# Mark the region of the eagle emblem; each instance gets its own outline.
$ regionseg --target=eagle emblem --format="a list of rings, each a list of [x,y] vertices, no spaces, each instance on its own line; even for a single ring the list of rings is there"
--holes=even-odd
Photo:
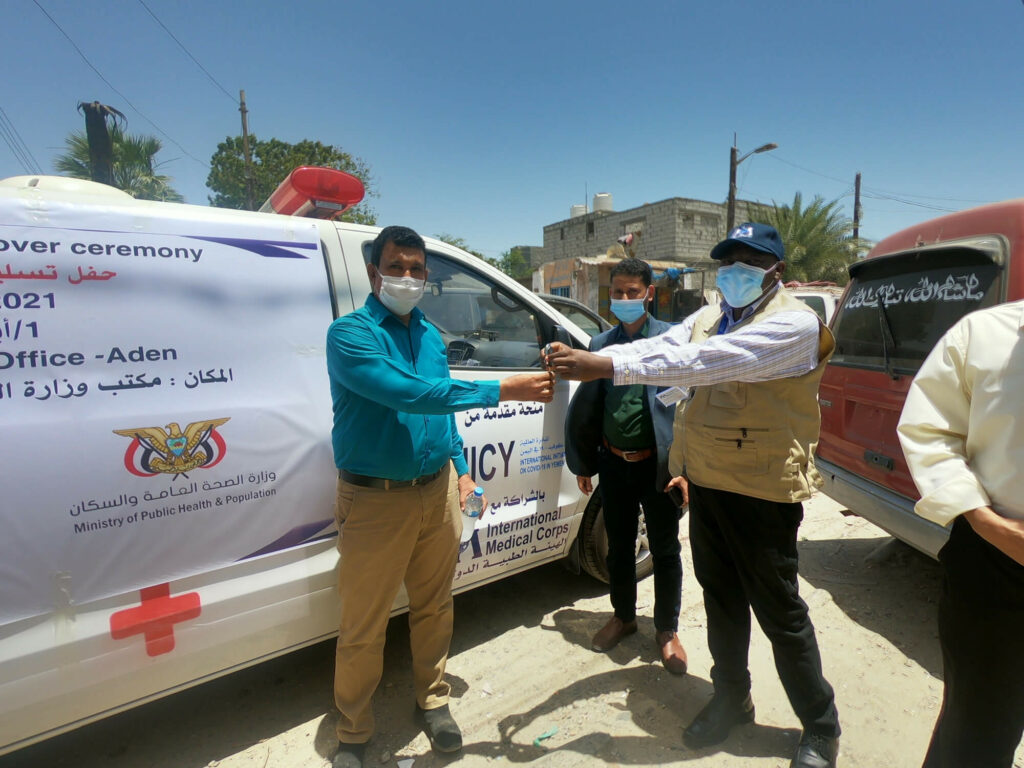
[[[226,450],[224,441],[217,431],[218,427],[229,421],[231,417],[225,417],[189,423],[182,432],[178,423],[172,422],[163,427],[145,427],[113,430],[114,433],[133,439],[125,454],[125,465],[129,472],[139,476],[150,477],[160,474],[184,475],[194,469],[212,467],[222,459]]]

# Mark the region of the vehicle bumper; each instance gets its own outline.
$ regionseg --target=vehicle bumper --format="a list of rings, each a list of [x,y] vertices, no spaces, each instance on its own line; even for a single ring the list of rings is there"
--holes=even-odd
[[[948,538],[949,531],[915,514],[913,509],[914,501],[844,469],[826,460],[816,457],[815,465],[825,482],[821,489],[825,494],[846,507],[854,514],[868,520],[893,536],[934,558]]]

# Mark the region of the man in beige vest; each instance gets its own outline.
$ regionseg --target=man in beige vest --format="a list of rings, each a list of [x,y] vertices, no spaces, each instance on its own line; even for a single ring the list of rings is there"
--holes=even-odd
[[[806,603],[798,595],[796,538],[804,501],[820,481],[812,463],[820,424],[817,396],[818,383],[835,344],[830,332],[806,305],[790,296],[780,284],[785,267],[783,245],[777,230],[764,224],[746,223],[735,228],[710,253],[721,264],[716,281],[723,298],[721,307],[704,307],[659,337],[607,348],[596,354],[554,345],[546,364],[560,377],[583,381],[608,377],[616,384],[673,385],[677,405],[670,468],[676,477],[669,483],[688,493],[694,572],[704,591],[714,696],[684,732],[684,742],[695,749],[723,742],[734,725],[754,721],[748,665],[751,609],[771,642],[780,679],[804,730],[790,768],[834,768],[840,731],[833,690],[822,674],[820,655]]]

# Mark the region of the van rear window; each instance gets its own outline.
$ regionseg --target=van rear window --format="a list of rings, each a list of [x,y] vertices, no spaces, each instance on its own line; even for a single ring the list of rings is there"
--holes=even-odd
[[[941,336],[965,314],[998,303],[1001,267],[984,253],[966,248],[954,248],[947,250],[921,252],[880,258],[854,265],[850,287],[839,310],[833,328],[837,344],[831,364],[885,370],[892,375],[902,374],[913,375]]]

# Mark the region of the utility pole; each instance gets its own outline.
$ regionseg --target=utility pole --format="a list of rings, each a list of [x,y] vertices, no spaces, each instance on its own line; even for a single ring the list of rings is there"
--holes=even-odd
[[[124,119],[124,114],[112,107],[94,101],[90,103],[80,102],[77,109],[85,115],[87,141],[89,149],[91,180],[113,186],[113,147],[107,124],[108,117],[114,120],[118,118]]]
[[[752,155],[773,150],[779,146],[775,143],[767,143],[738,157],[738,150],[736,146],[736,137],[734,132],[734,143],[730,150],[729,194],[728,194],[727,217],[726,234],[732,230],[735,222],[736,192],[736,171],[739,164]]]
[[[859,228],[861,217],[861,205],[860,201],[861,181],[861,173],[857,172],[855,179],[855,197],[853,223],[853,236],[855,239],[859,237]]]
[[[239,110],[241,114],[242,133],[245,168],[245,175],[247,202],[248,210],[252,211],[256,210],[254,196],[252,165],[248,136],[247,119],[247,112],[245,98],[245,92],[243,88],[240,92],[240,103]]]
[[[735,143],[735,134],[734,137],[734,145],[730,148],[729,183],[726,230],[726,237],[733,228],[735,221],[736,183],[738,160],[738,149]]]

